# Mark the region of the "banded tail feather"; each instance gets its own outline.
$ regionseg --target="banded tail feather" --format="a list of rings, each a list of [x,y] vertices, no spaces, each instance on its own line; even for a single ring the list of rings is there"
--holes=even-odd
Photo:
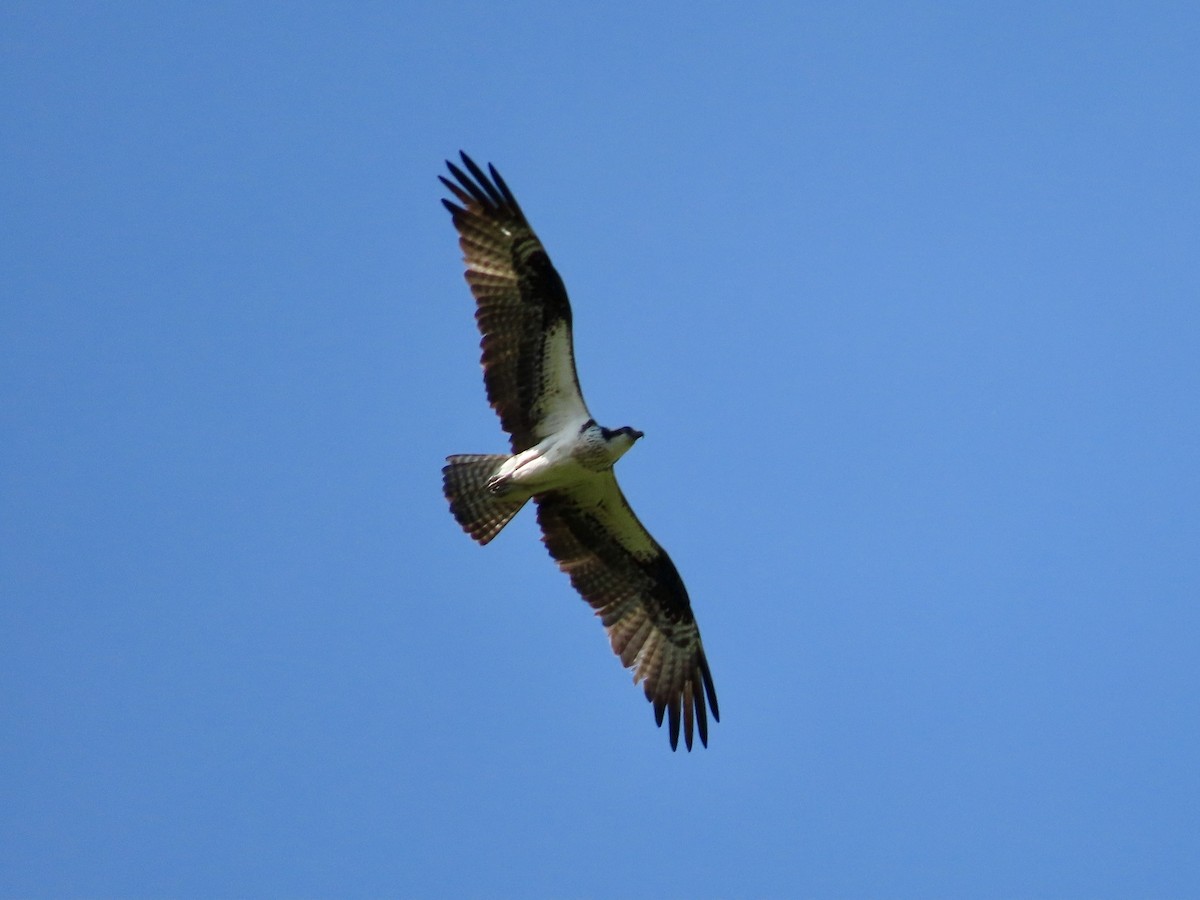
[[[443,469],[443,489],[453,515],[465,532],[482,545],[491,541],[528,501],[527,497],[512,499],[495,494],[488,489],[488,481],[510,456],[503,454],[460,454],[447,457],[447,464]]]

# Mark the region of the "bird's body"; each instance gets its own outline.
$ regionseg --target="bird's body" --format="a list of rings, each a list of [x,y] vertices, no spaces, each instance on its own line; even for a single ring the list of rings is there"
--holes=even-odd
[[[681,722],[688,750],[696,727],[702,744],[707,744],[707,707],[718,717],[715,691],[687,593],[673,563],[632,512],[615,479],[612,466],[643,434],[629,427],[609,429],[597,424],[584,403],[575,370],[571,310],[563,284],[504,181],[492,166],[487,176],[466,154],[461,157],[470,175],[448,162],[454,180],[441,179],[461,204],[443,201],[453,217],[468,266],[466,276],[478,305],[476,317],[482,335],[483,365],[488,396],[510,438],[512,454],[450,455],[443,470],[443,487],[453,513],[465,531],[482,544],[489,543],[531,498],[535,501],[546,547],[602,620],[615,652],[643,684],[660,726],[667,715],[672,749],[677,746]]]
[[[553,490],[570,488],[610,468],[641,434],[625,428],[614,432],[603,428],[590,418],[582,422],[567,422],[562,430],[547,437],[531,448],[511,456],[497,471],[488,486],[494,493],[522,492],[527,498]]]

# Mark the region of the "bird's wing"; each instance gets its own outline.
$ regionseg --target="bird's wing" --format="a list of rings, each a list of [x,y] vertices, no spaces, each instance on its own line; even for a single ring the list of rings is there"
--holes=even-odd
[[[513,453],[525,450],[574,421],[590,418],[580,390],[574,363],[571,310],[564,284],[503,179],[491,164],[486,175],[464,152],[461,158],[467,172],[447,161],[453,179],[439,178],[462,205],[443,199],[458,232],[467,267],[465,275],[477,302],[476,320],[482,336],[482,362],[488,398],[511,438]]]
[[[635,683],[642,682],[660,727],[667,713],[672,748],[677,748],[681,718],[687,748],[691,750],[694,724],[702,744],[707,745],[706,699],[715,720],[720,719],[715,690],[688,595],[674,564],[633,513],[610,470],[574,487],[537,496],[538,518],[548,550],[604,623],[614,651],[626,667],[632,667]]]

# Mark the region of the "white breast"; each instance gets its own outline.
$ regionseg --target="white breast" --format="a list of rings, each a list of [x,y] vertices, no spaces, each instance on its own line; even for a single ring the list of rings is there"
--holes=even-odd
[[[573,485],[591,476],[600,462],[608,463],[604,453],[604,442],[596,428],[580,434],[584,420],[572,422],[559,432],[546,438],[530,449],[514,456],[502,466],[497,476],[532,495]]]

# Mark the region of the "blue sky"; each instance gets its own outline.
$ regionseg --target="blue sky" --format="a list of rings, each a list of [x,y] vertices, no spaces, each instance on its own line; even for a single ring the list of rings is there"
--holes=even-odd
[[[0,894],[7,896],[513,896],[1106,897],[1194,895],[1200,888],[1200,262],[1200,13],[1193,4],[554,4],[8,4],[0,14],[0,391]],[[547,556],[528,512],[484,549],[458,531],[439,492],[442,457],[506,446],[483,394],[470,297],[436,175],[460,148],[501,168],[565,278],[575,309],[577,361],[593,413],[648,434],[617,468],[627,496],[682,571],[702,628],[723,712],[705,751],[674,754],[587,608]]]

